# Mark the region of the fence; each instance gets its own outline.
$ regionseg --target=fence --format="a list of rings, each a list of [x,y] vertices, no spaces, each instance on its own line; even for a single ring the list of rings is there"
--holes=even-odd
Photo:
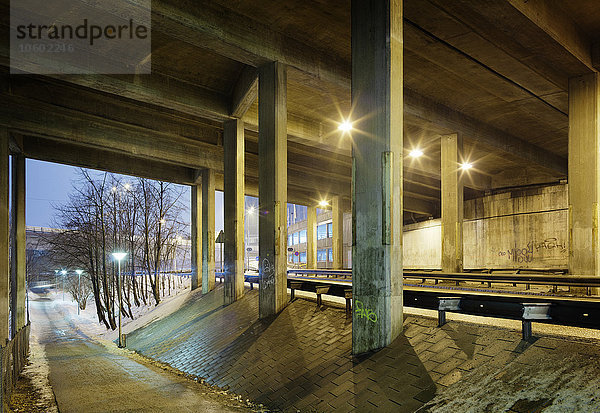
[[[15,386],[16,382],[26,363],[26,358],[29,352],[30,323],[19,330],[13,339],[7,342],[5,346],[0,347],[0,370],[1,374],[0,389],[0,413],[6,410],[5,405],[7,405],[11,394]]]

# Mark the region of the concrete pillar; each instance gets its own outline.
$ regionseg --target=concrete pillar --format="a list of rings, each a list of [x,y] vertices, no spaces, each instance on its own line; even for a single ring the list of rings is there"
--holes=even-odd
[[[205,294],[214,289],[215,283],[215,174],[213,170],[209,169],[202,170],[202,292]]]
[[[15,337],[16,333],[26,324],[26,297],[25,293],[26,277],[26,255],[25,192],[25,156],[18,154],[12,157],[12,194],[11,217],[11,310],[11,337]]]
[[[230,304],[243,296],[244,292],[244,214],[245,210],[244,193],[244,123],[239,118],[225,122],[224,127],[224,262],[225,282],[224,289],[225,303]]]
[[[202,191],[198,184],[191,187],[191,239],[192,243],[191,258],[191,268],[192,272],[191,279],[191,289],[194,290],[200,287],[202,270]]]
[[[287,222],[286,218],[287,204],[287,108],[286,103],[287,73],[285,65],[274,61],[259,68],[259,215],[259,265],[260,279],[259,302],[259,317],[264,318],[276,314],[284,308],[287,302]]]
[[[381,348],[391,343],[402,331],[402,225],[403,106],[403,61],[402,0],[352,0],[352,116],[357,120],[353,125],[352,137],[353,145],[353,287],[354,306],[352,329],[352,352],[358,354]]]
[[[569,80],[569,126],[568,169],[569,221],[569,274],[576,275],[600,275],[600,235],[598,227],[600,220],[600,81],[598,72]]]
[[[307,269],[317,269],[317,233],[316,206],[307,206]]]
[[[332,211],[332,252],[333,258],[332,269],[343,269],[343,213],[341,205],[341,200],[339,196],[334,196],[331,203]]]
[[[9,190],[10,186],[9,179],[9,138],[7,129],[0,130],[0,345],[4,346],[9,337],[9,282],[10,278],[9,259]]]
[[[459,165],[462,152],[462,138],[457,133],[441,136],[441,211],[442,233],[442,271],[447,272],[463,272],[463,216],[464,188]]]

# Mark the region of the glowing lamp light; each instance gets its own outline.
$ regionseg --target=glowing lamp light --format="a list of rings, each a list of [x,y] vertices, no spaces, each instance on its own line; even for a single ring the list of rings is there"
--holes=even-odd
[[[321,207],[327,207],[329,204],[327,200],[322,200],[317,204]]]
[[[79,275],[77,276],[82,276],[80,275],[84,272],[82,271],[84,270],[78,269],[74,271]]]
[[[68,273],[67,272],[66,270],[62,270],[60,271],[63,276],[64,276]]]
[[[113,257],[115,259],[120,262],[123,258],[124,259],[127,254],[128,253],[120,252],[115,252],[111,254]]]
[[[129,183],[128,183],[124,184],[125,191],[126,190],[130,190],[131,186]]]
[[[423,155],[423,151],[419,149],[413,149],[409,154],[409,156],[413,158],[417,158]]]
[[[161,219],[160,222],[160,224],[165,224],[166,220],[165,222],[165,219]]]
[[[338,129],[343,132],[348,132],[352,130],[352,125],[350,121],[344,120],[338,127]]]
[[[466,162],[464,163],[462,163],[460,167],[461,167],[461,169],[465,171],[470,169],[474,166],[470,163]]]
[[[247,211],[249,215],[250,214],[253,214],[255,210],[254,206],[250,206],[252,207],[249,207]]]

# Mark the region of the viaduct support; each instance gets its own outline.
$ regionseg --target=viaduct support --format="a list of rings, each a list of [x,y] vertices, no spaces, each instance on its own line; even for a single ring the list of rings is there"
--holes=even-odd
[[[200,185],[193,185],[191,188],[191,239],[192,243],[191,254],[191,268],[192,272],[191,277],[191,289],[194,290],[200,286],[202,269],[202,190]]]
[[[201,196],[202,204],[202,292],[205,294],[213,290],[215,285],[215,174],[213,169],[206,169],[202,171],[202,194]]]
[[[568,157],[569,237],[569,273],[575,275],[600,275],[600,234],[599,230],[600,214],[600,81],[598,72],[569,80],[569,138]]]
[[[353,287],[354,307],[352,329],[352,352],[356,354],[379,349],[391,343],[401,333],[403,320],[402,285],[402,231],[403,99],[403,55],[402,0],[352,0],[352,105],[355,122],[352,133],[353,147]]]
[[[341,201],[339,196],[334,196],[332,199],[332,251],[333,258],[332,269],[343,269],[343,212],[341,206]]]
[[[230,304],[243,296],[244,292],[244,214],[245,210],[244,187],[244,122],[239,119],[233,119],[224,123],[224,274],[225,283],[224,290],[225,304]]]
[[[264,318],[276,314],[284,308],[287,302],[287,224],[286,220],[287,200],[287,75],[286,66],[274,61],[259,68],[259,143],[258,147],[259,163],[259,263],[260,280],[259,301],[259,317]]]
[[[317,229],[316,210],[316,206],[312,205],[307,207],[307,268],[312,269],[317,268]]]
[[[11,310],[11,337],[15,337],[17,332],[26,325],[26,300],[25,296],[26,278],[26,249],[25,200],[26,196],[25,191],[25,158],[22,154],[17,154],[12,156],[12,194],[11,217]]]
[[[5,128],[0,131],[0,345],[4,346],[9,337],[9,281],[10,277],[9,262],[9,193],[10,189],[9,174],[10,157],[9,150],[9,135]]]
[[[462,272],[463,268],[463,212],[464,190],[459,163],[462,152],[462,138],[456,134],[441,136],[441,194],[442,250],[442,271],[447,272]]]

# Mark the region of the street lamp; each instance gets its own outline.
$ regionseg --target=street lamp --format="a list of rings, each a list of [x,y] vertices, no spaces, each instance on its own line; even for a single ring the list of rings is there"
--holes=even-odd
[[[127,253],[121,252],[112,253],[113,258],[117,260],[118,264],[118,278],[117,282],[119,305],[118,311],[119,309],[118,316],[118,347],[121,348],[123,347],[121,327],[121,308],[122,304],[121,283],[121,262],[127,255]]]
[[[81,275],[83,271],[84,270],[78,269],[74,271],[78,274],[78,284],[77,299],[78,311],[78,315],[80,314],[80,310],[81,290]]]
[[[65,277],[67,273],[67,271],[63,269],[62,271],[61,269],[62,278],[63,288],[62,286],[63,294],[63,300],[64,302],[64,298],[65,282]]]

